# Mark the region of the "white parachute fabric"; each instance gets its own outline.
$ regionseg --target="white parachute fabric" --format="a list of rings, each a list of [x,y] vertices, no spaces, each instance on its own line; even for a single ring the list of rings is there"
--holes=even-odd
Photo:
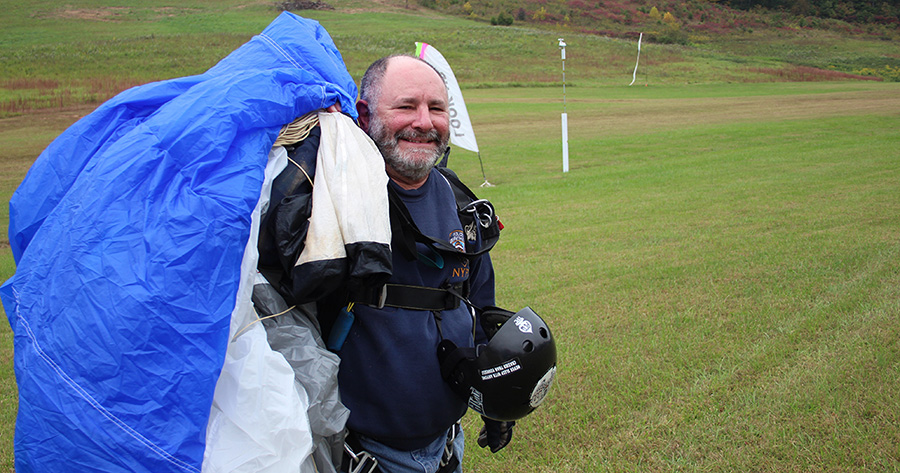
[[[434,67],[442,77],[447,87],[449,98],[450,127],[451,133],[450,140],[452,144],[473,152],[479,152],[475,135],[462,94],[456,78],[449,64],[439,51],[427,43],[416,42],[416,55]]]
[[[209,473],[273,473],[286,472],[315,473],[316,469],[310,462],[313,445],[307,410],[310,405],[305,391],[295,384],[294,371],[283,355],[270,348],[264,327],[256,322],[258,318],[253,307],[252,294],[258,273],[256,269],[258,260],[257,241],[261,216],[267,207],[272,181],[287,165],[287,152],[280,145],[270,152],[260,199],[252,215],[251,231],[242,262],[240,284],[230,326],[230,338],[223,368],[216,386],[206,435],[207,441],[202,471]]]
[[[348,117],[338,113],[319,113],[318,117],[321,128],[321,141],[318,149],[315,182],[312,195],[313,207],[304,247],[296,266],[306,265],[313,268],[321,268],[321,261],[347,259],[346,247],[363,242],[377,243],[389,248],[391,237],[388,199],[385,191],[388,181],[383,159],[374,142]],[[314,269],[309,271],[310,278],[316,273]],[[351,277],[355,273],[351,265]]]

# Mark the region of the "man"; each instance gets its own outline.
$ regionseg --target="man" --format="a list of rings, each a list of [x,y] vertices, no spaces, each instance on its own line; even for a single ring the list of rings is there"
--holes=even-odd
[[[385,307],[355,304],[355,321],[339,353],[341,360],[339,379],[342,401],[352,411],[348,423],[353,443],[376,457],[383,472],[413,472],[460,471],[464,442],[457,424],[468,407],[443,379],[436,350],[441,340],[449,340],[458,346],[473,346],[477,325],[470,306],[482,307],[494,304],[494,275],[489,255],[464,256],[468,236],[458,218],[456,201],[448,180],[433,167],[449,146],[449,100],[443,80],[432,67],[420,59],[408,56],[392,56],[376,61],[363,76],[357,108],[360,127],[374,140],[385,160],[391,191],[406,209],[421,233],[446,242],[460,252],[454,253],[420,243],[415,247],[417,254],[411,257],[400,250],[399,235],[394,231],[393,252],[393,276],[389,282]],[[496,452],[510,441],[512,422],[485,421],[488,425],[479,441]],[[452,464],[441,471],[445,449],[453,452]],[[437,303],[429,300],[432,293],[442,294]],[[459,297],[442,297],[450,293]],[[468,303],[459,303],[464,296]]]

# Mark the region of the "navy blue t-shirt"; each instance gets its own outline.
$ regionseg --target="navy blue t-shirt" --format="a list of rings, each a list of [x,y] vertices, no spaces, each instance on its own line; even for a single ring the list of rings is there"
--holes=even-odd
[[[432,312],[386,307],[380,310],[358,304],[353,309],[356,319],[340,352],[339,383],[342,401],[351,411],[348,425],[352,430],[396,448],[410,450],[423,447],[445,433],[466,411],[466,402],[453,392],[441,377],[436,348],[442,339]],[[471,287],[470,300],[478,307],[494,304],[494,276],[489,256],[485,254],[470,261],[463,256],[445,254],[435,259],[433,251],[418,243],[419,251],[439,263],[431,264],[408,260],[398,251],[393,251],[393,276],[388,283],[433,287],[470,280]],[[458,218],[454,196],[449,184],[438,171],[434,170],[420,189],[405,190],[391,182],[422,232],[434,238],[446,240],[463,251],[466,235]],[[460,347],[473,346],[473,316],[468,306],[462,302],[458,308],[441,312],[441,333]]]

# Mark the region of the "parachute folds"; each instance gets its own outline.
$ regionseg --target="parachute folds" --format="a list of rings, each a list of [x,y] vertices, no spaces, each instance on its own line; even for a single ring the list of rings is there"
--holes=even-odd
[[[203,469],[210,414],[233,328],[243,273],[241,267],[252,240],[252,215],[260,199],[270,149],[281,127],[306,113],[338,103],[352,115],[357,90],[332,40],[319,24],[286,12],[278,16],[266,29],[203,74],[142,85],[119,94],[67,129],[40,155],[10,201],[9,239],[17,265],[16,274],[0,287],[0,294],[14,334],[16,378],[20,395],[15,444],[17,471],[190,472]],[[293,378],[285,361],[286,372],[276,366],[269,374],[287,382]],[[265,342],[254,335],[245,344]]]

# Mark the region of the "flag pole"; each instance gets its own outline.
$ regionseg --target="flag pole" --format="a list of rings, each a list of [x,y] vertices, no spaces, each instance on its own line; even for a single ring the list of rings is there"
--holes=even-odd
[[[477,153],[484,181],[480,186],[481,187],[494,187],[494,185],[489,182],[488,183],[484,169],[483,163],[481,158],[480,151]]]
[[[561,114],[562,130],[562,143],[563,165],[563,172],[566,173],[569,171],[568,143],[568,132],[566,106],[566,97],[565,88],[566,84],[565,79],[565,69],[566,51],[565,53],[566,44],[563,38],[558,38],[559,43],[558,44],[561,52],[562,68],[563,96],[563,113]]]

